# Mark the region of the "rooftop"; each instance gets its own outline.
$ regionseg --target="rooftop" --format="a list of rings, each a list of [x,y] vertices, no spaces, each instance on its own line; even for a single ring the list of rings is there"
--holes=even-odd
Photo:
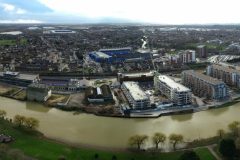
[[[152,72],[147,72],[143,73],[122,73],[123,76],[134,77],[148,76],[154,76],[154,73]]]
[[[103,58],[108,58],[112,57],[102,52],[94,52],[94,55],[95,53],[98,57]]]
[[[215,78],[213,78],[209,76],[205,75],[201,73],[195,72],[192,70],[186,70],[188,71],[183,71],[183,73],[189,74],[194,76],[200,79],[209,83],[213,85],[223,84],[224,82],[219,80]]]
[[[207,45],[198,45],[197,48],[202,48],[206,46]]]
[[[15,75],[17,76],[13,78],[24,80],[31,80],[31,81],[35,80],[38,76],[37,74],[23,74],[19,73],[21,74]],[[4,76],[4,73],[6,72],[0,72],[0,76]]]
[[[123,83],[126,87],[131,95],[135,101],[140,100],[148,99],[148,97],[144,91],[142,90],[138,84],[139,83],[133,82],[123,82]]]
[[[43,84],[40,84],[34,83],[30,85],[29,85],[27,90],[29,91],[44,92],[48,92],[49,88],[47,85]]]
[[[165,83],[169,86],[173,88],[174,89],[175,89],[180,92],[186,92],[190,91],[190,89],[179,83],[178,83],[171,78],[165,75],[161,75],[159,76],[159,80],[160,80]]]
[[[130,47],[126,47],[124,48],[115,48],[101,49],[99,50],[100,52],[105,51],[111,51],[124,50],[132,50],[132,48]]]
[[[240,71],[237,70],[229,67],[228,66],[224,66],[215,64],[212,65],[213,68],[227,72],[234,73],[239,73],[240,75]]]

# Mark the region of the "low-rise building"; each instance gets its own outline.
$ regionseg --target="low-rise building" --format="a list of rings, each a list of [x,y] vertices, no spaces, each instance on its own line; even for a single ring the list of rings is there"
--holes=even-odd
[[[31,84],[37,82],[39,79],[39,75],[35,74],[24,74],[17,72],[12,72],[6,71],[8,72],[0,72],[0,82],[6,83],[8,84],[15,85],[19,86],[26,87]]]
[[[102,85],[102,86],[94,88],[95,87],[88,87],[85,92],[85,98],[89,101],[87,102],[93,103],[110,102],[114,101],[113,98],[113,96],[110,88],[109,85]]]
[[[150,107],[150,99],[147,95],[140,87],[137,82],[133,82],[127,81],[122,83],[121,88],[130,105],[132,108],[133,109],[145,109]]]
[[[30,85],[29,85],[27,89],[27,99],[31,101],[34,101],[43,102],[47,101],[49,97],[50,97],[52,92],[51,91],[48,86],[47,86],[43,84],[40,84],[34,83]]]
[[[190,88],[195,95],[209,99],[222,100],[226,99],[229,97],[229,93],[228,88],[224,82],[206,75],[196,72],[195,72],[192,70],[182,71],[182,83],[186,86]]]
[[[161,94],[164,95],[173,102],[173,104],[181,106],[183,105],[187,105],[191,104],[192,100],[192,94],[190,89],[186,87],[181,84],[176,82],[172,79],[169,77],[165,75],[158,75],[158,77],[153,80],[157,81],[155,83],[156,90],[160,91]]]
[[[86,78],[80,79],[60,77],[46,77],[42,76],[44,77],[40,77],[40,83],[43,84],[48,85],[53,91],[68,92],[76,92],[82,89],[84,89],[90,86],[89,82]]]

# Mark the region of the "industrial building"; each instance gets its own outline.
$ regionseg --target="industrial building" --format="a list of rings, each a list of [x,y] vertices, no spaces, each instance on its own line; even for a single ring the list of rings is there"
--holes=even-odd
[[[235,87],[240,88],[240,71],[237,70],[229,67],[230,66],[225,66],[214,64],[207,66],[207,72],[206,70],[207,75],[208,75],[214,78],[220,79],[226,83],[227,85]]]
[[[93,103],[111,102],[114,101],[113,98],[113,97],[110,87],[108,86],[110,85],[103,85],[101,86],[96,88],[92,87],[88,87],[85,92],[85,98],[88,102]]]
[[[192,100],[192,94],[190,89],[186,87],[181,84],[176,82],[172,79],[169,77],[165,75],[157,75],[159,76],[154,79],[156,81],[155,84],[155,89],[159,91],[160,91],[161,94],[166,96],[167,98],[173,102],[173,104],[180,106],[187,105],[191,104]]]
[[[207,99],[222,100],[226,99],[229,97],[229,93],[228,88],[224,82],[206,75],[196,72],[195,72],[192,70],[182,71],[182,83],[186,86],[190,88],[194,94],[200,97],[203,97]]]
[[[15,85],[23,87],[27,87],[29,85],[38,81],[39,77],[39,75],[35,74],[24,74],[17,72],[12,72],[9,71],[5,72],[0,72],[0,82],[6,83],[8,84]]]
[[[147,95],[140,87],[137,82],[123,82],[121,86],[121,88],[130,105],[132,108],[133,109],[146,109],[150,107],[150,99]]]
[[[43,84],[38,84],[34,83],[30,85],[29,85],[27,89],[27,99],[31,101],[34,101],[43,102],[47,101],[49,97],[50,97],[52,92],[51,91],[49,87]]]

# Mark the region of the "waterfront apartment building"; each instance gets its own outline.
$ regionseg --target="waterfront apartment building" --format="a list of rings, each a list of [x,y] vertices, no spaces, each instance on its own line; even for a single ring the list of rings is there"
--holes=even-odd
[[[158,90],[169,99],[173,102],[173,104],[181,106],[183,105],[187,105],[191,104],[192,100],[192,94],[190,89],[186,87],[181,84],[176,82],[172,79],[169,77],[165,75],[160,75],[154,80],[156,81],[155,84],[156,90]]]
[[[150,99],[147,95],[140,87],[137,82],[133,82],[127,81],[122,83],[121,88],[130,105],[132,108],[133,109],[145,109],[150,107]]]
[[[195,72],[192,70],[182,71],[182,83],[186,86],[190,88],[194,94],[200,97],[204,97],[208,99],[222,100],[227,98],[229,97],[229,93],[228,88],[224,82],[206,75],[196,72]]]
[[[240,88],[240,71],[237,70],[229,67],[230,66],[225,66],[214,64],[208,66],[206,71],[207,75],[208,75],[215,78],[220,79],[226,83],[227,85],[235,87]]]

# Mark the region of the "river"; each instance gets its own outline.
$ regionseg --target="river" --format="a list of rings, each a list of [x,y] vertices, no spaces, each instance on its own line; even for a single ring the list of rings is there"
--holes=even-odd
[[[5,110],[9,118],[13,118],[17,114],[34,117],[40,121],[39,131],[45,134],[45,136],[65,142],[77,144],[101,147],[114,148],[123,148],[127,146],[127,142],[129,137],[136,134],[146,134],[151,136],[156,132],[162,132],[168,135],[172,133],[184,134],[185,140],[190,140],[200,138],[205,138],[216,135],[216,131],[219,129],[223,129],[227,130],[227,125],[233,121],[237,120],[240,121],[240,103],[230,107],[211,110],[199,112],[192,114],[166,116],[157,118],[141,119],[136,119],[101,117],[83,113],[76,115],[71,112],[62,111],[54,108],[47,108],[40,104],[31,102],[23,102],[1,97],[0,98],[0,109]]]

